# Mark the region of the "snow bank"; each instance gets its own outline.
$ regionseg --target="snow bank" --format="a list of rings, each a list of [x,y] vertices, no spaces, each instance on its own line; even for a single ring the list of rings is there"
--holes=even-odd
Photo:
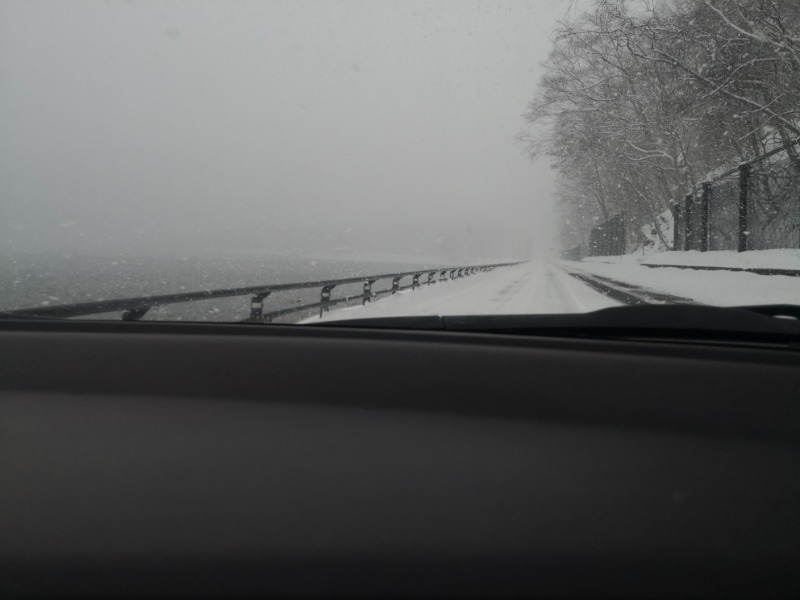
[[[700,252],[695,250],[682,252],[660,252],[649,254],[632,254],[621,256],[589,257],[584,258],[581,262],[607,264],[626,264],[724,267],[741,269],[760,268],[800,270],[800,249],[778,249],[751,251],[739,253],[735,251],[718,251]]]
[[[701,252],[697,251],[675,252],[666,252],[654,254],[647,257],[641,264],[707,266],[741,268],[763,268],[800,270],[800,249],[778,249],[776,250],[765,250],[751,251],[739,253],[735,251],[719,251]]]
[[[739,306],[769,304],[800,304],[800,278],[781,275],[762,275],[744,272],[726,271],[705,271],[667,267],[654,269],[643,266],[639,261],[628,255],[624,257],[607,257],[607,263],[598,260],[566,263],[569,267],[654,290],[692,299],[705,304],[720,306]],[[667,253],[666,256],[693,253]],[[774,263],[767,263],[766,268],[773,267]],[[736,267],[744,268],[741,262]],[[703,253],[708,254],[728,254],[724,253]],[[797,251],[789,251],[794,252],[796,261]],[[765,263],[756,263],[761,267]]]

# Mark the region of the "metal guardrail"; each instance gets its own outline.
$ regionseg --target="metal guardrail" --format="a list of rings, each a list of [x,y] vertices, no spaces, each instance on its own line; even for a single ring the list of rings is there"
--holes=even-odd
[[[250,295],[250,316],[243,322],[256,323],[265,323],[282,316],[318,308],[320,317],[333,306],[362,299],[362,305],[381,295],[394,294],[402,290],[413,289],[443,281],[453,280],[503,267],[519,264],[517,261],[497,264],[436,268],[331,280],[278,284],[267,284],[256,286],[158,295],[51,306],[35,307],[10,311],[14,315],[35,317],[70,318],[109,313],[121,312],[124,321],[137,321],[142,319],[153,307]],[[320,301],[264,313],[264,302],[273,293],[277,292],[320,288]],[[332,292],[336,287],[362,283],[362,293],[338,298],[332,298]],[[373,292],[372,287],[376,282],[391,279],[391,289]],[[409,276],[412,282],[401,287],[401,281]],[[428,275],[424,281],[419,281],[424,275]]]

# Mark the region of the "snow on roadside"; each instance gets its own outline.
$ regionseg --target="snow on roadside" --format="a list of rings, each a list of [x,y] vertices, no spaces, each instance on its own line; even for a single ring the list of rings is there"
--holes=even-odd
[[[620,256],[586,257],[580,262],[589,263],[675,265],[729,267],[745,269],[752,268],[768,268],[777,269],[800,270],[800,249],[778,249],[751,251],[739,253],[735,251],[716,251],[702,252],[696,251],[674,252],[659,252],[646,255],[638,254],[631,254]]]
[[[596,260],[586,260],[579,262],[563,262],[565,267],[618,280],[624,282],[718,306],[733,306],[771,304],[800,304],[800,278],[782,275],[772,276],[730,271],[706,271],[676,268],[647,268],[629,255],[621,257],[605,257],[606,261]],[[689,254],[669,252],[663,255]],[[734,266],[745,268],[742,262]],[[765,263],[753,261],[759,266]],[[770,267],[775,263],[766,263]],[[781,253],[786,251],[773,251]],[[784,262],[780,264],[793,264]]]
[[[767,250],[751,251],[739,253],[735,251],[719,251],[701,252],[697,251],[679,252],[667,252],[650,255],[642,264],[661,264],[701,266],[713,266],[743,268],[765,268],[795,270],[800,270],[800,249],[780,249],[778,250]]]

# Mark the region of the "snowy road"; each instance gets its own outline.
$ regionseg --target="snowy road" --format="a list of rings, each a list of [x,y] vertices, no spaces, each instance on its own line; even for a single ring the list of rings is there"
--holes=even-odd
[[[450,282],[442,282],[413,291],[409,290],[373,302],[364,307],[358,306],[335,310],[325,314],[323,321],[346,319],[417,315],[520,314],[585,312],[619,305],[575,279],[553,264],[545,262],[529,262]],[[305,322],[309,323],[320,320],[313,317]]]
[[[575,262],[530,262],[448,282],[441,282],[412,291],[408,290],[376,300],[364,307],[358,306],[333,310],[323,316],[322,320],[420,315],[522,314],[586,312],[623,304],[699,303],[721,306],[766,304],[800,304],[800,278],[780,275],[769,276],[743,272],[696,271],[673,268],[649,269],[639,264],[635,257],[626,257],[611,263],[601,261]],[[311,323],[319,320],[313,317],[304,322]],[[674,253],[668,258],[675,260],[680,257]]]

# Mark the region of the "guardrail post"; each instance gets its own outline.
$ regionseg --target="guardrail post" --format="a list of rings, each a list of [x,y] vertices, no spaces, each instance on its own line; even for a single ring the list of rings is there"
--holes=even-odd
[[[692,249],[694,238],[692,222],[692,212],[693,194],[687,194],[685,198],[684,212],[685,224],[684,246],[684,250],[688,251]]]
[[[455,278],[455,275],[457,271],[457,269],[451,269],[449,275],[449,279],[451,280]]]
[[[709,244],[709,217],[710,203],[712,192],[712,184],[709,182],[704,182],[702,186],[701,223],[700,228],[700,252],[707,252]]]
[[[363,286],[363,295],[362,306],[369,302],[373,296],[372,291],[372,285],[374,282],[374,280],[365,280]]]
[[[443,270],[440,272],[439,281],[446,281],[447,277],[447,271],[445,270]]]
[[[399,290],[400,281],[401,277],[394,277],[392,280],[392,286],[391,291],[392,295],[396,294]]]
[[[428,285],[435,284],[436,282],[435,278],[437,271],[433,271],[428,274],[428,277],[426,283]]]
[[[323,315],[323,314],[329,310],[329,306],[327,305],[331,299],[331,291],[336,287],[335,283],[334,285],[327,285],[322,287],[321,292],[321,301],[322,305],[320,308],[320,319]]]
[[[144,306],[142,307],[134,308],[126,310],[122,313],[121,320],[126,321],[139,321],[150,310],[151,306]]]
[[[738,252],[745,252],[748,248],[748,238],[749,234],[748,227],[748,204],[749,182],[751,171],[750,165],[742,163],[739,167],[739,191],[738,214],[738,241],[737,248]]]
[[[412,284],[412,290],[414,290],[419,287],[420,287],[421,283],[420,285],[419,279],[422,274],[421,273],[417,273],[413,275]]]
[[[254,295],[251,299],[250,312],[250,320],[261,320],[263,316],[263,301],[271,294],[271,290]]]

